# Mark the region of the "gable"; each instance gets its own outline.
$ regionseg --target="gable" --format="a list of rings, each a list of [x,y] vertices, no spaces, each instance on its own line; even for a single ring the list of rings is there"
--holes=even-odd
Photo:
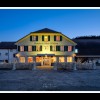
[[[68,41],[74,45],[78,45],[76,43],[66,36],[60,32],[59,32],[49,29],[46,28],[38,31],[32,32],[19,40],[14,44],[16,44],[20,43],[27,39],[28,38],[30,38],[30,36],[35,35],[40,35],[38,36],[43,35],[51,35],[49,36],[56,35],[60,35]]]

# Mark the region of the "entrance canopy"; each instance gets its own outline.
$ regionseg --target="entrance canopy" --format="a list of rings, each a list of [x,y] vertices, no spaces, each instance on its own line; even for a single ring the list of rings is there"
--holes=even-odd
[[[37,54],[37,56],[55,56],[55,54]]]

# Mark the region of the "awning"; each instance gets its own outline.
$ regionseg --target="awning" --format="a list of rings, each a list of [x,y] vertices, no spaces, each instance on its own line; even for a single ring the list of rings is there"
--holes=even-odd
[[[37,54],[37,56],[55,56],[55,54]]]

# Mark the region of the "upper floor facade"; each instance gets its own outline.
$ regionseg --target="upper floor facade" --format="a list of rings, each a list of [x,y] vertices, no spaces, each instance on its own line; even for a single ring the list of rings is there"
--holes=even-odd
[[[32,32],[26,36],[22,38],[16,42],[18,53],[21,56],[27,56],[31,55],[29,56],[33,55],[36,56],[40,54],[40,55],[43,54],[53,54],[57,56],[61,56],[64,55],[62,56],[68,55],[66,56],[71,55],[75,52],[75,47],[77,44],[69,38],[60,32],[59,32],[49,29],[46,28],[41,30],[33,32]]]

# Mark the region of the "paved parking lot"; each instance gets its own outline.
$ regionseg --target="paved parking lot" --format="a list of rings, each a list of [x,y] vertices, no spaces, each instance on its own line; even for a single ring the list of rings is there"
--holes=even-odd
[[[34,70],[36,71],[28,70],[14,70],[16,71],[8,70],[0,70],[0,91],[95,91],[100,91],[100,70],[86,70],[70,71],[65,71],[67,70],[62,71],[46,70]]]

